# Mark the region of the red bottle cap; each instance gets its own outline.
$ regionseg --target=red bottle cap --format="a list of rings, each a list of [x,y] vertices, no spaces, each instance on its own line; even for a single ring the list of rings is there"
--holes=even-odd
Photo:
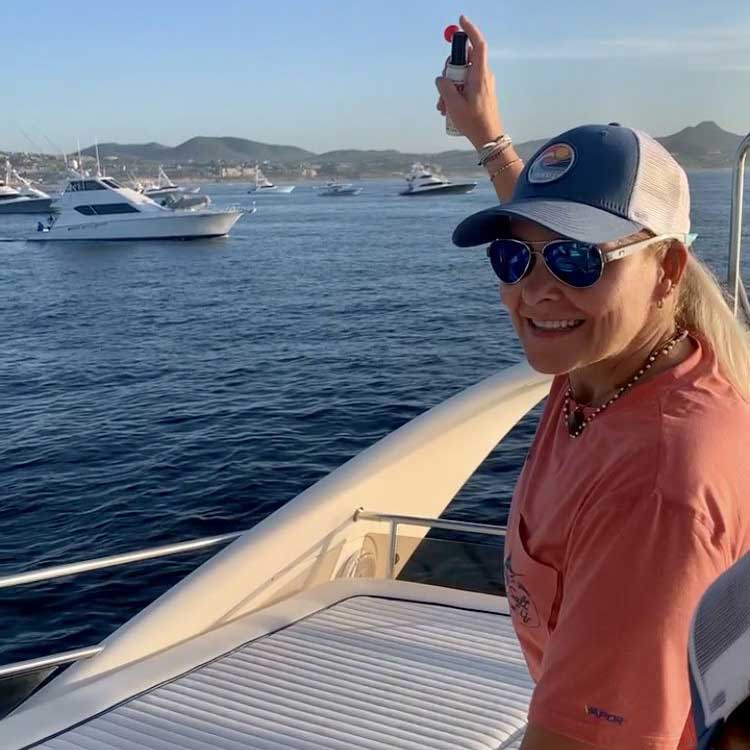
[[[460,27],[456,25],[450,25],[445,28],[444,33],[444,38],[446,42],[451,43],[454,34],[458,31],[460,31]]]

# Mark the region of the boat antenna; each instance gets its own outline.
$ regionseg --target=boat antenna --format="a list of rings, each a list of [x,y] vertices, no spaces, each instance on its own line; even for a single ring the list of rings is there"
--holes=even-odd
[[[97,169],[97,177],[102,177],[103,175],[101,170],[101,166],[99,154],[98,143],[98,139],[95,138],[95,149]]]
[[[80,145],[80,138],[77,138],[78,163],[79,174],[81,178],[85,177],[82,161]]]
[[[60,152],[63,159],[66,170],[69,168],[68,165],[67,155],[65,151],[61,148],[43,133],[44,138],[53,149],[55,151]]]
[[[19,124],[18,128],[24,137],[30,144],[37,153],[41,153],[41,150],[38,145],[23,128]]]
[[[9,161],[8,166],[10,167],[10,171],[12,176],[15,180],[23,185],[27,188],[31,189],[33,186],[32,181],[26,178],[19,174],[17,170],[11,166]]]

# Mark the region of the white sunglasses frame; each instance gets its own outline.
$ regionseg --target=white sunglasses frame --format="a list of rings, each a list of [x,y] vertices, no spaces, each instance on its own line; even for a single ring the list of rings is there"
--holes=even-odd
[[[658,242],[669,240],[677,240],[682,242],[688,249],[699,235],[695,234],[665,234],[655,236],[605,252],[594,243],[581,243],[593,245],[599,251],[602,261],[602,272],[597,280],[590,285],[581,287],[569,284],[561,279],[548,268],[548,270],[556,280],[565,285],[575,289],[588,289],[601,279],[606,264],[632,255]],[[570,238],[559,238],[554,240],[532,241],[521,240],[516,238],[505,238],[527,246],[539,245],[543,246],[541,250],[530,250],[531,255],[540,255],[545,261],[543,253],[547,246]],[[530,256],[529,263],[520,278],[514,282],[506,282],[500,279],[501,283],[511,286],[517,284],[527,276],[531,260]],[[490,257],[490,248],[488,247],[486,256]]]

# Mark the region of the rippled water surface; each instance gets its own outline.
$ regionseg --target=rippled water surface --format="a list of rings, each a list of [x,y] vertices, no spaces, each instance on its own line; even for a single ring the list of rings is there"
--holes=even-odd
[[[483,250],[461,251],[451,246],[450,234],[457,221],[494,200],[486,185],[469,196],[400,198],[396,181],[367,182],[357,198],[323,199],[307,185],[288,195],[260,196],[257,215],[244,217],[227,239],[194,242],[56,243],[0,242],[0,574],[249,527],[343,462],[422,411],[521,357]],[[195,565],[195,555],[7,591],[0,596],[0,662],[95,642]],[[513,484],[534,428],[533,414],[493,453],[447,511],[455,517],[492,522],[504,521]],[[725,275],[730,173],[717,171],[691,174],[698,251]],[[0,239],[16,238],[33,229],[37,217],[0,217]],[[251,201],[241,185],[204,187],[217,204]]]

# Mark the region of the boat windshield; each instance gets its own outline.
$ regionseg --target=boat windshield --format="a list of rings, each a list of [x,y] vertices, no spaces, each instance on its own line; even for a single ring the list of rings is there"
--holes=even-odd
[[[82,191],[104,190],[108,189],[98,180],[94,180],[89,179],[85,180],[74,180],[69,183],[67,190],[71,192]]]
[[[112,188],[117,189],[122,189],[122,187],[118,182],[111,178],[105,178],[101,180],[104,184]]]

